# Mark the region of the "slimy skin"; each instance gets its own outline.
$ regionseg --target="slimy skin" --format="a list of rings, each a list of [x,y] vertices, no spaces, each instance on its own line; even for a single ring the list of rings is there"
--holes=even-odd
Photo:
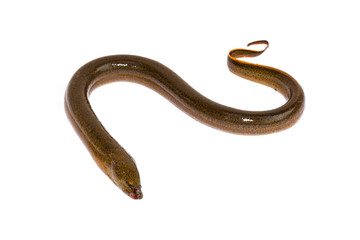
[[[300,117],[304,109],[304,93],[300,85],[288,74],[280,70],[270,67],[245,62],[236,58],[243,57],[254,57],[263,53],[268,46],[268,42],[263,40],[250,43],[248,46],[256,44],[267,44],[265,50],[259,51],[244,49],[233,49],[228,56],[228,67],[231,72],[246,79],[263,84],[275,89],[285,97],[287,101],[284,105],[272,110],[262,111],[244,111],[219,104],[201,95],[171,70],[165,66],[153,60],[137,56],[127,55],[120,55],[108,56],[96,59],[82,66],[74,75],[68,85],[65,95],[65,110],[72,125],[99,167],[118,187],[133,199],[141,199],[143,195],[141,189],[140,176],[133,158],[115,140],[104,128],[91,108],[88,98],[94,89],[105,84],[117,81],[126,81],[138,83],[150,88],[162,95],[180,109],[195,119],[209,126],[231,133],[251,135],[269,134],[286,129],[295,124]]]

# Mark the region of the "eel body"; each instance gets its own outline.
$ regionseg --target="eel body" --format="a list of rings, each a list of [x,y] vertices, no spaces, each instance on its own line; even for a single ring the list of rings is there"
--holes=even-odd
[[[96,59],[82,66],[73,76],[68,85],[65,95],[65,110],[72,125],[99,167],[117,186],[133,199],[141,199],[143,195],[141,189],[139,172],[133,159],[124,149],[106,130],[100,122],[91,107],[88,99],[92,91],[99,86],[116,81],[128,81],[138,83],[150,88],[162,95],[180,109],[198,121],[215,128],[235,134],[256,135],[272,133],[286,129],[294,125],[303,113],[305,101],[302,88],[293,77],[283,71],[270,67],[246,62],[238,59],[244,57],[255,57],[264,52],[268,46],[268,42],[263,40],[250,43],[248,46],[256,44],[265,44],[266,48],[260,51],[247,49],[233,49],[228,56],[228,67],[231,72],[243,78],[266,85],[276,90],[284,96],[287,100],[285,104],[275,109],[264,111],[245,111],[222,105],[205,97],[195,90],[169,68],[153,60],[142,57],[130,55],[120,55],[108,56]]]

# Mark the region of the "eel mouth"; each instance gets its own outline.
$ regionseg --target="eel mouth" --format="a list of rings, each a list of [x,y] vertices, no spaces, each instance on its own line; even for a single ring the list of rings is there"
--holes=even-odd
[[[128,193],[128,196],[132,198],[133,199],[141,199],[143,198],[143,194],[141,190],[141,186],[130,186],[130,187],[132,191]]]

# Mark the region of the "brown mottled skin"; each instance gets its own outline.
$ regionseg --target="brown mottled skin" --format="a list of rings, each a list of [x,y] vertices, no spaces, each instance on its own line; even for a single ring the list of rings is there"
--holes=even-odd
[[[65,96],[65,109],[68,117],[74,128],[98,165],[102,170],[117,186],[134,199],[141,199],[142,195],[139,174],[133,158],[115,141],[102,125],[91,108],[88,98],[93,89],[104,84],[116,81],[127,81],[139,83],[152,89],[165,97],[184,112],[199,121],[212,127],[232,133],[243,134],[267,134],[286,129],[294,125],[301,115],[304,109],[304,94],[300,85],[289,74],[274,68],[245,62],[236,59],[240,57],[255,57],[264,52],[268,46],[268,41],[257,41],[247,45],[266,44],[266,48],[261,51],[242,49],[231,50],[228,56],[228,66],[231,72],[239,76],[268,86],[280,92],[288,101],[282,106],[273,110],[263,111],[245,111],[236,109],[219,104],[201,95],[171,70],[158,62],[138,56],[124,55],[109,56],[96,59],[86,64],[76,72],[69,83]]]

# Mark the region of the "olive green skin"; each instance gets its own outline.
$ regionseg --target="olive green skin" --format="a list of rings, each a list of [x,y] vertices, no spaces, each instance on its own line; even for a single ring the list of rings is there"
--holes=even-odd
[[[86,64],[75,73],[68,85],[65,96],[65,110],[71,123],[97,164],[108,177],[121,189],[133,199],[142,199],[140,179],[136,165],[133,159],[112,137],[102,125],[91,108],[88,98],[91,92],[101,85],[117,81],[128,81],[138,83],[148,87],[162,95],[183,111],[200,122],[218,129],[237,134],[248,134],[255,135],[272,133],[289,128],[299,119],[304,109],[304,94],[300,85],[289,74],[274,68],[245,62],[237,59],[239,57],[254,57],[264,52],[266,48],[262,51],[258,51],[242,49],[231,50],[228,56],[228,66],[231,72],[244,78],[269,86],[280,92],[288,101],[282,106],[273,110],[263,111],[245,111],[236,109],[219,104],[201,95],[171,70],[165,66],[153,60],[137,56],[127,55],[117,55],[98,58]],[[268,44],[268,41],[258,41],[249,44]]]

